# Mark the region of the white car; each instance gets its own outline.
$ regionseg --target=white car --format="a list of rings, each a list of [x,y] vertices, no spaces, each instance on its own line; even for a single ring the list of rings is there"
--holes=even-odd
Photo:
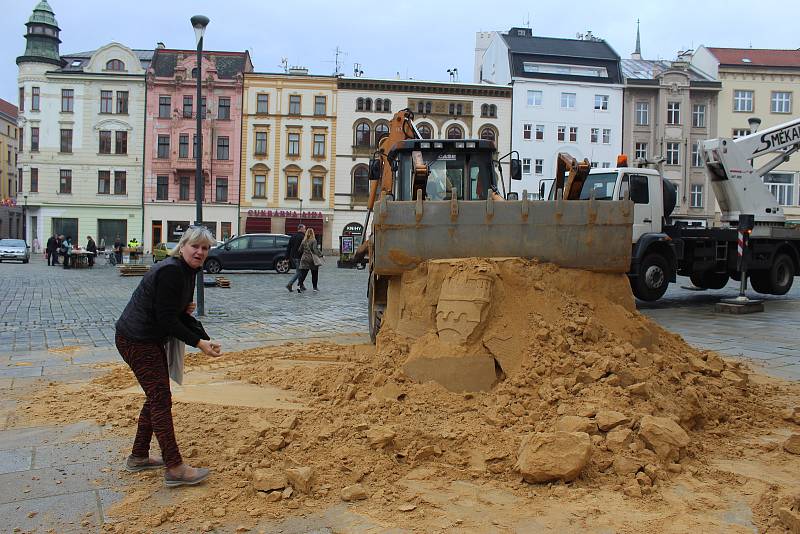
[[[15,260],[20,261],[23,263],[28,263],[30,258],[30,253],[25,241],[20,239],[0,239],[0,261],[7,260]]]

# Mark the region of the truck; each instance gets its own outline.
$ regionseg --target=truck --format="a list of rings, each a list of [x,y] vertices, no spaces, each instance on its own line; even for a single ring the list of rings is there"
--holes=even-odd
[[[751,215],[754,223],[748,234],[747,275],[753,290],[761,294],[783,295],[791,289],[794,277],[800,274],[800,229],[788,226],[782,207],[763,182],[763,177],[800,148],[800,120],[795,120],[735,139],[721,138],[703,141],[701,152],[707,174],[721,210],[720,225],[705,228],[672,221],[671,216],[677,201],[676,187],[655,168],[645,163],[628,167],[625,157],[618,168],[588,169],[588,161],[580,164],[561,154],[559,160],[568,162],[559,167],[549,195],[550,200],[619,200],[629,198],[633,203],[630,267],[627,273],[634,296],[644,301],[656,301],[662,297],[677,275],[688,276],[696,288],[721,289],[732,279],[740,280],[741,272],[738,248],[740,215]],[[759,167],[754,167],[754,159],[771,155],[771,159]],[[572,173],[564,180],[564,172]]]

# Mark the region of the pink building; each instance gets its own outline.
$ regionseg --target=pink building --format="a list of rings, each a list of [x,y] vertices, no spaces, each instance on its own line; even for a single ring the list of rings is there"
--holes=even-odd
[[[202,118],[204,191],[203,210],[204,222],[218,239],[224,239],[238,232],[242,105],[244,73],[254,70],[248,52],[204,52],[202,63],[202,102],[196,102],[196,51],[157,48],[147,75],[146,135],[144,157],[144,244],[147,251],[159,242],[177,242],[185,228],[195,220],[196,115],[198,108]]]

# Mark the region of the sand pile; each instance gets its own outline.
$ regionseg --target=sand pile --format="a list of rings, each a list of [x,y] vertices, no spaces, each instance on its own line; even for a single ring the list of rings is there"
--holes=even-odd
[[[295,409],[248,408],[191,403],[174,406],[177,434],[187,461],[214,468],[215,477],[200,490],[182,493],[179,503],[165,511],[151,496],[163,484],[158,474],[123,475],[133,490],[111,514],[127,521],[107,528],[134,532],[137,519],[152,527],[174,523],[210,530],[215,524],[243,524],[321,509],[340,501],[358,502],[359,512],[388,524],[418,525],[432,505],[414,489],[423,481],[470,480],[529,498],[541,491],[549,498],[558,498],[558,486],[541,484],[562,481],[591,492],[612,491],[629,498],[655,499],[674,477],[696,475],[713,453],[740,451],[731,439],[795,422],[780,419],[787,406],[782,386],[753,382],[744,366],[692,348],[636,312],[626,277],[569,270],[525,260],[469,260],[428,262],[394,283],[377,347],[319,343],[269,347],[232,354],[214,361],[198,356],[189,362],[189,372],[219,373],[228,380],[280,388],[304,403]],[[54,385],[29,405],[33,417],[64,421],[91,417],[132,438],[141,400],[118,392],[135,383],[129,369],[121,367],[75,392]],[[794,514],[793,503],[762,507],[761,522],[778,521],[772,508]],[[777,445],[769,449],[788,462],[797,461]],[[771,488],[777,500],[782,492]]]

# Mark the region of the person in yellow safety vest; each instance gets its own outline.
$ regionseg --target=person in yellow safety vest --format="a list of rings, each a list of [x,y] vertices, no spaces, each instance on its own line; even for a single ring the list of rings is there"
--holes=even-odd
[[[128,243],[129,255],[131,262],[138,262],[138,249],[140,245],[136,238],[132,237]]]
[[[138,248],[140,245],[136,238],[134,236],[129,242],[128,244],[128,248]]]

